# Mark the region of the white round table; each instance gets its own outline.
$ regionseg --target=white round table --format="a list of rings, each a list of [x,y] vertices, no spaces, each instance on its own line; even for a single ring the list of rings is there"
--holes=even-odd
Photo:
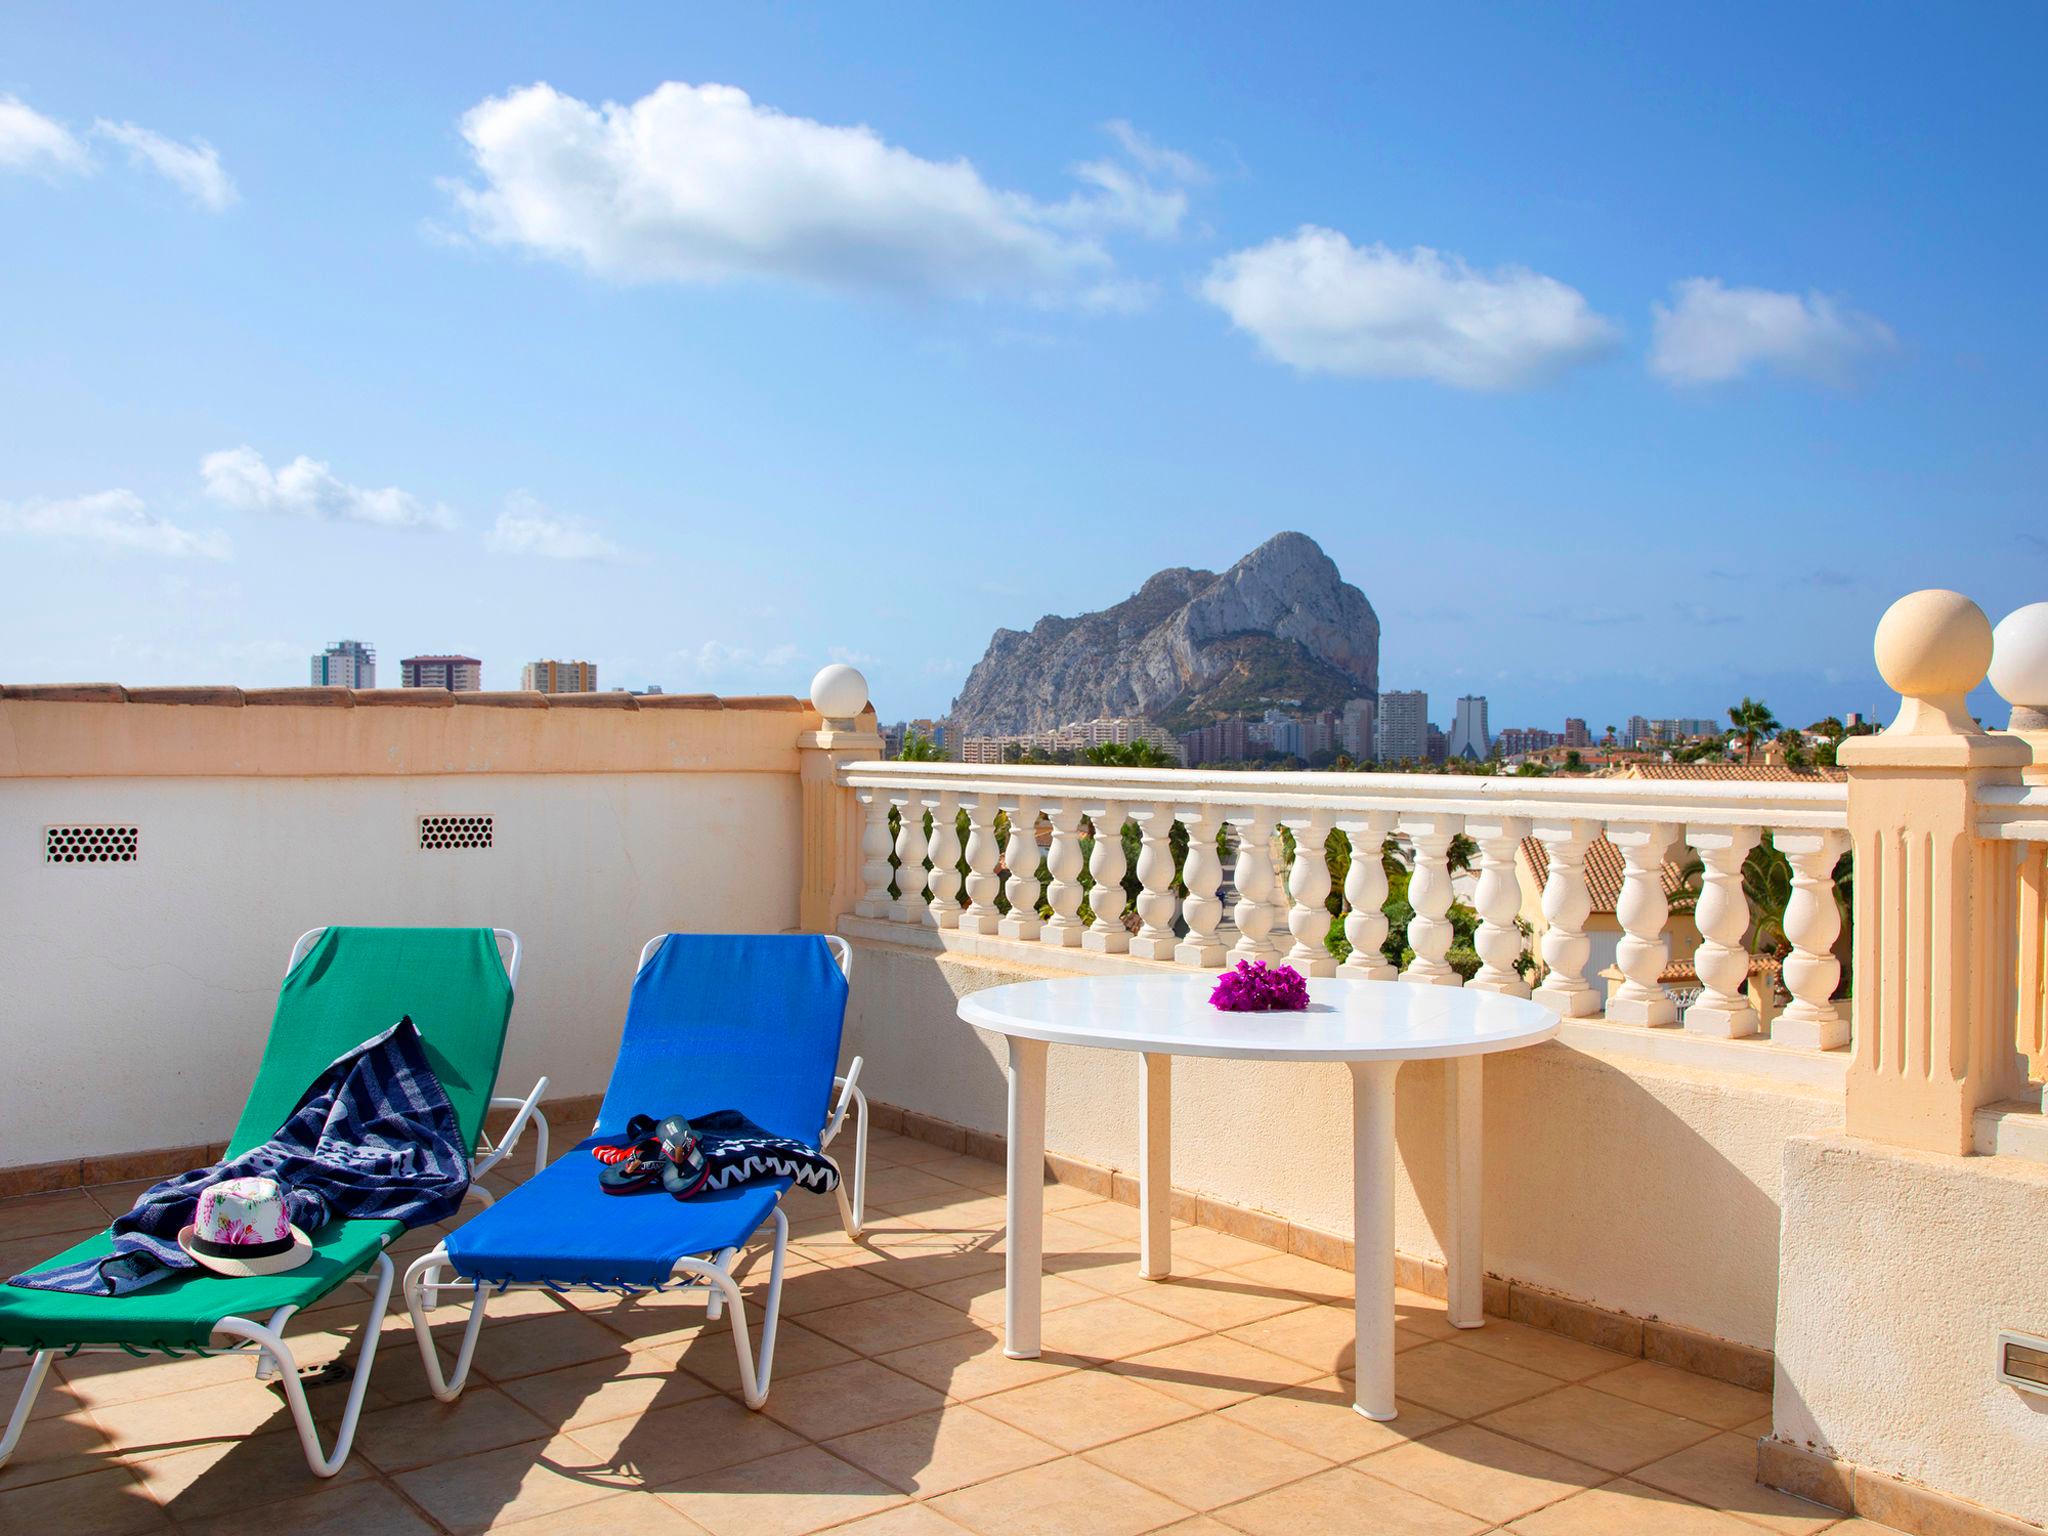
[[[1347,1062],[1354,1080],[1355,1403],[1374,1420],[1394,1418],[1395,1075],[1404,1060],[1446,1058],[1449,1316],[1461,1328],[1483,1325],[1480,1217],[1481,1057],[1550,1039],[1559,1030],[1557,1015],[1525,998],[1467,988],[1329,978],[1309,980],[1310,1008],[1305,1012],[1226,1013],[1208,1004],[1216,977],[1204,975],[1071,977],[1001,986],[970,994],[958,1004],[962,1020],[1008,1038],[1008,1148],[1005,1349],[1014,1358],[1040,1353],[1046,1047],[1058,1044],[1137,1052],[1144,1063],[1140,1111],[1141,1273],[1155,1279],[1170,1274],[1170,1060],[1175,1055],[1242,1059]]]

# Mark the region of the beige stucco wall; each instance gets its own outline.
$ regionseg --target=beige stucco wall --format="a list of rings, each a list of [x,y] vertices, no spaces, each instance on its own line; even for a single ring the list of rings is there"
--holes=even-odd
[[[1655,1316],[1746,1344],[1769,1347],[1775,1329],[1780,1166],[1786,1138],[1839,1125],[1840,1094],[1752,1075],[1632,1060],[1553,1043],[1488,1061],[1485,1208],[1488,1270],[1644,1316]],[[1175,1185],[1348,1237],[1350,1230],[1350,1079],[1343,1067],[1183,1060],[1174,1064]],[[1045,973],[1014,961],[950,955],[857,939],[849,1040],[868,1059],[863,1081],[875,1098],[981,1130],[1001,1132],[1005,1120],[1001,1041],[961,1023],[954,1011],[959,994]],[[1048,1149],[1130,1171],[1136,1168],[1137,1063],[1127,1055],[1054,1046],[1048,1076]],[[1440,1260],[1443,1216],[1441,1066],[1418,1062],[1401,1070],[1398,1131],[1403,1163],[1397,1242],[1403,1253]]]
[[[2011,1157],[1962,1157],[1914,1151],[1833,1135],[1792,1140],[1785,1148],[1785,1213],[1774,1419],[1776,1437],[1876,1470],[1916,1480],[2036,1522],[2048,1522],[2048,1400],[2001,1384],[1994,1377],[1995,1336],[2001,1328],[2048,1335],[2048,1167]]]

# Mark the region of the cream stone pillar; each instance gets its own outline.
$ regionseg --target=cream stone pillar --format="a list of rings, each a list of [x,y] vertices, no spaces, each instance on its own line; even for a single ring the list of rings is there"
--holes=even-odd
[[[1832,949],[1841,932],[1841,916],[1833,885],[1833,872],[1849,840],[1840,832],[1780,829],[1773,832],[1774,844],[1792,866],[1793,883],[1782,926],[1794,952],[1784,960],[1783,976],[1793,1001],[1772,1023],[1771,1037],[1774,1044],[1815,1049],[1834,1049],[1849,1043],[1851,1028],[1831,1000],[1841,978],[1841,966]]]
[[[898,896],[893,905],[893,916],[896,921],[920,925],[934,925],[935,920],[925,894],[927,873],[924,867],[928,844],[924,829],[924,803],[918,791],[908,791],[897,803],[899,822],[895,845]]]
[[[1331,889],[1326,846],[1331,823],[1327,812],[1316,811],[1287,816],[1284,823],[1294,832],[1295,853],[1287,883],[1290,904],[1288,924],[1293,942],[1284,959],[1306,976],[1334,976],[1338,963],[1327,947],[1331,917],[1325,905]]]
[[[1382,948],[1390,927],[1384,908],[1389,892],[1383,861],[1383,846],[1393,823],[1392,812],[1367,812],[1362,818],[1339,820],[1338,825],[1350,841],[1350,856],[1344,888],[1347,910],[1344,923],[1345,938],[1351,947],[1350,955],[1338,969],[1338,974],[1351,979],[1393,981],[1397,975],[1396,967],[1387,962]]]
[[[958,866],[962,851],[958,828],[959,803],[957,794],[946,790],[928,802],[932,813],[932,823],[928,847],[931,870],[928,884],[930,920],[943,929],[954,929],[960,925],[961,909],[957,898],[962,884]]]
[[[1463,978],[1445,959],[1455,934],[1447,915],[1453,901],[1448,859],[1449,847],[1463,824],[1458,816],[1431,813],[1400,817],[1397,827],[1410,838],[1416,853],[1409,889],[1409,901],[1414,913],[1407,928],[1413,958],[1399,978],[1406,982],[1431,985],[1459,986]]]
[[[2048,786],[2048,602],[2036,602],[2014,611],[1996,625],[1988,681],[2011,707],[2008,730],[2027,744],[2032,764],[2022,772],[2028,786]],[[2018,992],[2020,1012],[2019,1040],[2032,1079],[2048,1078],[2048,843],[2022,843],[2016,854],[2020,866]]]
[[[1173,928],[1176,903],[1170,833],[1175,818],[1170,804],[1150,804],[1137,807],[1133,815],[1141,826],[1141,843],[1136,872],[1142,886],[1135,905],[1142,924],[1140,932],[1131,938],[1129,952],[1140,959],[1172,960],[1177,943]]]
[[[1009,818],[1009,835],[1003,851],[1008,877],[1004,892],[1010,908],[997,927],[1000,938],[1029,942],[1039,939],[1042,923],[1036,907],[1041,888],[1036,875],[1039,859],[1036,831],[1039,804],[1035,798],[1021,797],[1006,806]]]
[[[1846,1088],[1846,1129],[1854,1136],[1936,1152],[1969,1154],[1975,1110],[2024,1088],[2024,1064],[2017,1050],[2017,845],[1978,837],[1976,795],[1987,782],[2018,782],[2029,753],[2018,736],[1983,732],[1968,713],[1965,696],[1984,678],[1992,658],[1992,627],[1978,606],[1957,592],[1926,589],[1893,603],[1878,626],[1874,648],[1879,672],[1903,698],[1897,717],[1883,734],[1844,741],[1838,758],[1849,775],[1849,823],[1855,861],[1853,1052]]]
[[[1088,866],[1093,883],[1089,893],[1089,904],[1095,918],[1083,934],[1083,947],[1096,953],[1127,953],[1131,936],[1123,924],[1123,911],[1126,898],[1122,883],[1128,864],[1122,846],[1121,828],[1128,817],[1128,807],[1118,802],[1102,801],[1084,807],[1095,831]]]
[[[884,789],[859,790],[857,797],[864,810],[864,821],[860,844],[863,893],[855,908],[856,915],[871,918],[888,918],[891,900],[887,890],[894,873],[890,858],[893,842],[887,823],[891,800]]]
[[[1047,858],[1049,881],[1045,895],[1053,914],[1044,922],[1039,941],[1054,947],[1080,947],[1084,926],[1077,916],[1085,894],[1078,879],[1084,864],[1078,832],[1082,812],[1078,803],[1061,799],[1046,810],[1053,831]]]
[[[1531,997],[1568,1018],[1599,1014],[1603,1003],[1599,992],[1583,975],[1592,948],[1583,928],[1591,913],[1591,897],[1584,868],[1587,850],[1597,833],[1596,822],[1574,819],[1553,822],[1537,821],[1532,830],[1547,850],[1549,867],[1542,898],[1542,908],[1547,925],[1539,946],[1548,971]]]
[[[1181,905],[1187,929],[1186,936],[1175,946],[1172,957],[1179,964],[1211,969],[1223,966],[1225,950],[1215,935],[1223,911],[1218,892],[1222,871],[1216,844],[1219,822],[1213,811],[1204,806],[1179,807],[1177,814],[1187,833],[1187,849],[1182,876],[1187,893]]]
[[[1229,817],[1238,835],[1238,848],[1232,880],[1238,895],[1234,916],[1240,935],[1230,954],[1231,961],[1254,960],[1274,963],[1281,957],[1268,938],[1275,920],[1269,898],[1275,885],[1270,848],[1273,823],[1270,812],[1255,806],[1232,811]]]
[[[1529,834],[1529,821],[1519,817],[1468,818],[1464,831],[1480,846],[1480,872],[1474,893],[1474,908],[1481,920],[1475,935],[1475,948],[1482,961],[1481,969],[1468,984],[1470,988],[1526,998],[1530,989],[1513,968],[1526,946],[1515,922],[1521,901],[1516,869],[1516,855],[1521,840]]]
[[[1613,823],[1607,829],[1607,837],[1623,853],[1625,873],[1617,905],[1617,918],[1624,931],[1617,947],[1616,966],[1625,978],[1606,1006],[1608,1021],[1652,1026],[1676,1023],[1677,1005],[1663,991],[1658,980],[1668,960],[1669,942],[1663,931],[1668,920],[1668,901],[1662,886],[1662,867],[1679,830],[1676,825],[1661,823]]]
[[[822,669],[813,680],[810,699],[822,718],[821,729],[798,737],[802,864],[799,892],[798,924],[808,932],[833,932],[840,918],[875,904],[871,869],[864,869],[864,835],[872,828],[872,806],[865,812],[854,793],[839,784],[839,770],[847,763],[880,758],[882,743],[868,704],[866,680],[855,668],[837,664]],[[886,842],[886,799],[880,803]],[[886,875],[881,886],[886,902]]]
[[[965,879],[965,891],[970,904],[957,920],[961,931],[992,936],[998,932],[1001,915],[996,905],[1000,884],[995,872],[999,854],[994,825],[997,812],[996,795],[979,793],[968,803],[969,833],[963,856],[970,869]]]
[[[1752,827],[1691,826],[1685,836],[1700,857],[1703,869],[1702,886],[1693,916],[1703,939],[1695,952],[1694,966],[1701,983],[1701,993],[1684,1012],[1683,1025],[1687,1031],[1727,1038],[1747,1037],[1759,1032],[1759,1013],[1743,993],[1749,978],[1749,956],[1744,944],[1751,921],[1741,875],[1742,865],[1760,840],[1760,829]]]

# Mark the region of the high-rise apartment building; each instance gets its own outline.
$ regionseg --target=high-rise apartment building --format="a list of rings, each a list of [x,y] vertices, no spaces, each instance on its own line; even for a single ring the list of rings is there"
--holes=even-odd
[[[1592,744],[1592,737],[1585,720],[1578,717],[1567,717],[1565,722],[1564,745],[1570,748],[1589,748]]]
[[[1393,690],[1380,694],[1374,756],[1380,762],[1428,761],[1428,694],[1419,690]]]
[[[1488,700],[1483,696],[1463,696],[1457,699],[1455,719],[1446,744],[1449,758],[1483,762],[1489,755],[1491,743],[1488,725]]]
[[[594,662],[543,660],[526,663],[522,670],[521,688],[525,691],[536,691],[548,694],[589,693],[598,691],[597,670]]]
[[[310,680],[313,686],[325,686],[370,689],[376,688],[376,660],[374,650],[364,642],[343,639],[311,658]]]
[[[1347,701],[1343,708],[1338,734],[1339,749],[1357,760],[1373,757],[1375,748],[1374,735],[1375,703],[1372,699],[1359,698]]]
[[[453,655],[410,656],[401,660],[401,686],[408,688],[442,688],[453,692],[481,690],[481,660],[470,656]]]

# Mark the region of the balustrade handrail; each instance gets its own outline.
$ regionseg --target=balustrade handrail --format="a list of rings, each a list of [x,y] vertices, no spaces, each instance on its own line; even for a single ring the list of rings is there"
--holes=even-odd
[[[2028,785],[2004,783],[1989,783],[1978,787],[1975,797],[1978,836],[1988,839],[2034,842],[2048,841],[2048,785]]]
[[[1427,811],[1441,814],[1681,823],[1698,826],[1760,826],[1833,831],[1847,826],[1847,783],[1726,780],[1678,781],[1384,773],[1221,771],[868,760],[842,765],[838,780],[847,788],[966,794],[1023,794],[1039,799],[1110,797],[1123,802],[1154,802],[1219,810],[1253,805],[1270,810],[1312,812]]]

